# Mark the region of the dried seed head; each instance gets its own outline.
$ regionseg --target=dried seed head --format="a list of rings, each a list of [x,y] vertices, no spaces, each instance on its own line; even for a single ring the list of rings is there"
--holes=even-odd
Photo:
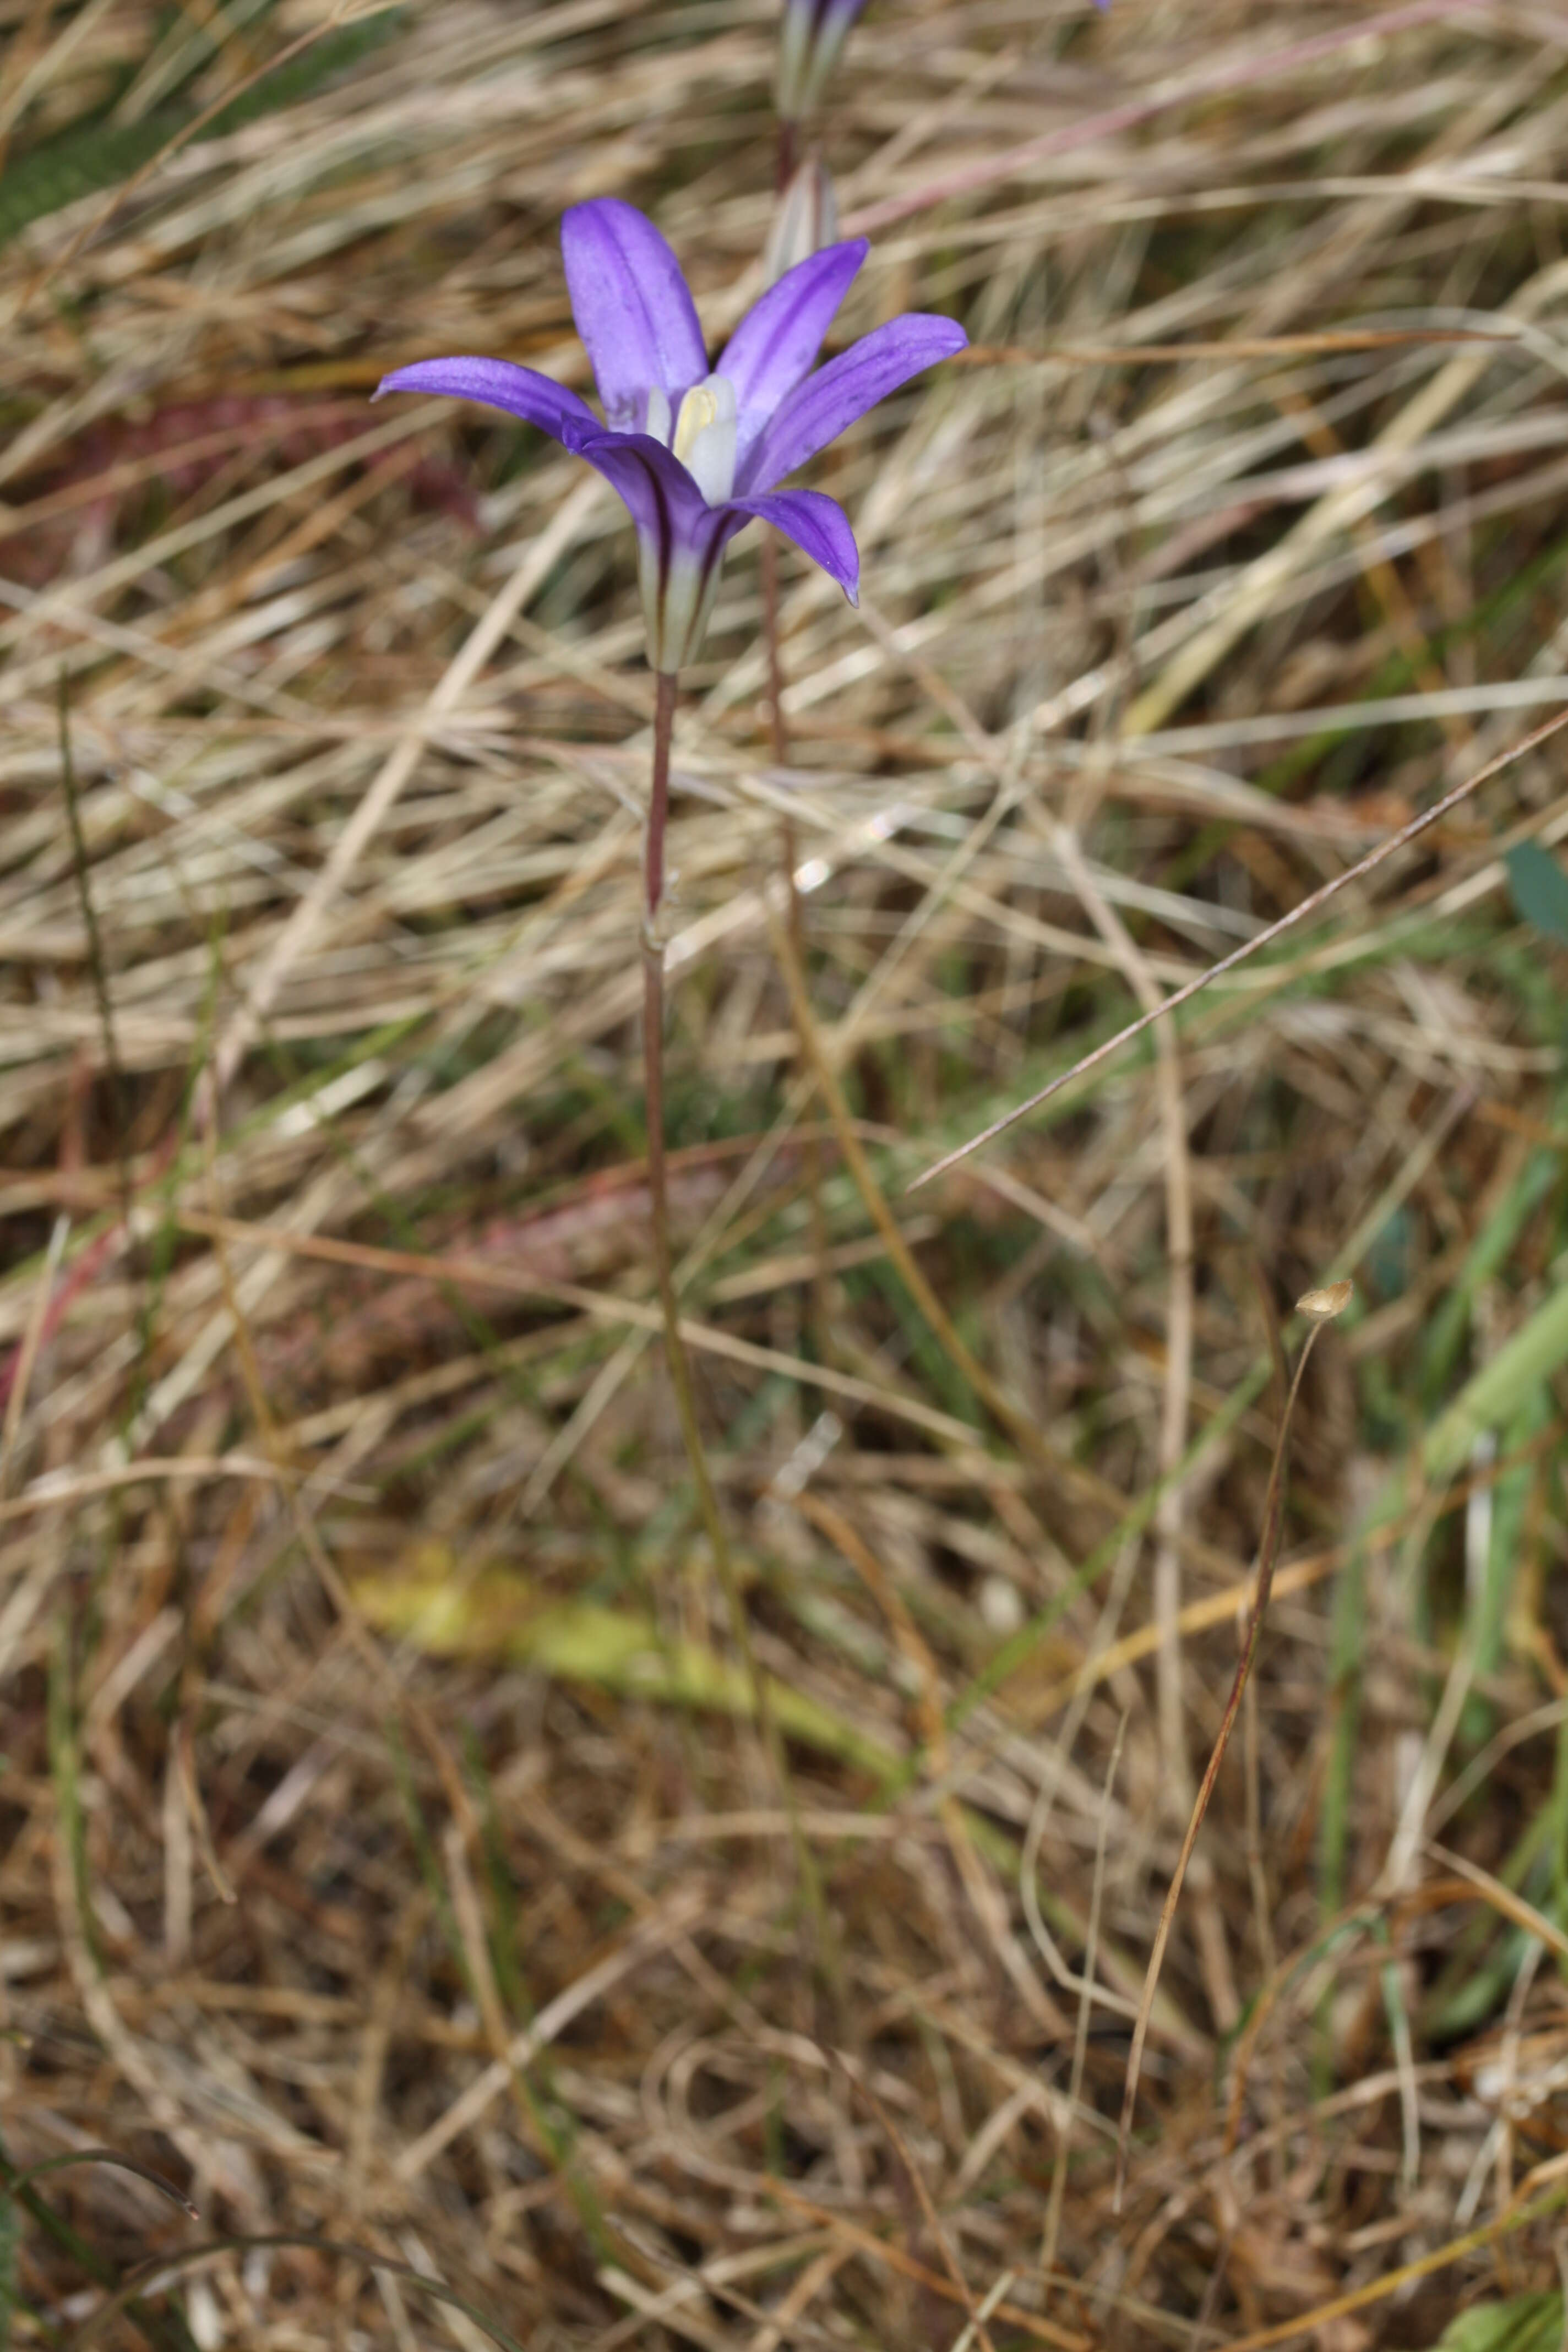
[[[1300,1297],[1296,1303],[1298,1311],[1321,1323],[1335,1319],[1349,1304],[1354,1293],[1354,1282],[1346,1278],[1326,1286],[1310,1289]]]

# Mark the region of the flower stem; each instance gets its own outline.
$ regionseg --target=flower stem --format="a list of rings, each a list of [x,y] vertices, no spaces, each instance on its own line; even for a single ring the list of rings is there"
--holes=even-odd
[[[665,1121],[663,1044],[665,951],[661,926],[665,883],[670,750],[677,696],[677,677],[662,671],[658,674],[650,797],[644,856],[644,1033],[646,1105],[651,1234],[667,1360],[678,1413],[699,1507],[745,1675],[751,1708],[790,1819],[803,1892],[816,1932],[817,1955],[831,1990],[839,1990],[835,1948],[818,1874],[802,1826],[766,1683],[756,1663],[743,1598],[702,1443],[690,1362],[681,1328],[670,1242]]]
[[[658,674],[650,803],[645,837],[644,1024],[647,1126],[651,1225],[657,1284],[663,1317],[666,1351],[683,1437],[697,1493],[700,1513],[727,1595],[733,1581],[733,1571],[716,1496],[701,1444],[689,1361],[680,1330],[669,1236],[663,1061],[665,950],[660,927],[665,885],[665,851],[668,808],[668,767],[678,683],[674,673]],[[754,1670],[750,1665],[747,1636],[748,1666],[756,1696]]]

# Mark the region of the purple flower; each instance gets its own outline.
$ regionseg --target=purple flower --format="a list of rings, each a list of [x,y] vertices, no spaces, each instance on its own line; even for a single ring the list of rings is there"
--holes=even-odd
[[[773,100],[780,118],[795,123],[813,109],[867,0],[784,0]]]
[[[858,553],[843,509],[824,493],[774,487],[914,373],[964,347],[964,330],[945,318],[907,313],[879,327],[812,373],[824,335],[868,249],[865,239],[837,244],[793,267],[752,307],[710,373],[694,305],[674,255],[658,231],[628,204],[604,198],[572,207],[563,218],[562,247],[573,311],[595,373],[605,423],[576,394],[534,371],[498,360],[461,356],[418,362],[385,376],[376,392],[416,390],[476,399],[533,423],[593,466],[622,497],[637,530],[650,666],[672,673],[694,655],[707,625],[726,544],[753,517],[775,525],[856,599]]]

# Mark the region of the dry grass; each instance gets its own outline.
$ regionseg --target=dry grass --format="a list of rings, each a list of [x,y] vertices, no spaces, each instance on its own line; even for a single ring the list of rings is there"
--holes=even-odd
[[[565,201],[619,192],[657,213],[720,333],[751,293],[769,208],[768,0],[406,0],[335,74],[244,119],[200,123],[323,11],[2,0],[0,131],[15,176],[85,118],[184,134],[0,248],[3,1346],[0,1569],[0,2130],[7,2172],[102,2147],[189,2191],[195,2223],[132,2171],[76,2164],[0,2207],[0,2341],[292,2347],[475,2344],[476,2320],[409,2283],[427,2271],[519,2345],[738,2347],[1431,2343],[1464,2303],[1557,2284],[1568,1845],[1563,1443],[1564,908],[1561,742],[1515,761],[1451,823],[926,1192],[918,1171],[1292,905],[1568,698],[1560,593],[1568,559],[1568,19],[1558,0],[1119,0],[1108,18],[1050,0],[880,0],[855,38],[825,131],[847,216],[875,237],[844,331],[912,304],[962,314],[979,350],[894,403],[813,470],[857,520],[868,588],[860,614],[786,556],[783,615],[795,772],[769,765],[755,551],[742,541],[678,730],[670,1080],[678,1237],[706,1421],[790,1774],[770,1770],[693,1516],[650,1296],[637,1043],[637,850],[651,702],[621,510],[560,453],[477,413],[363,397],[386,367],[436,351],[506,352],[582,383],[553,231]],[[1271,1620],[1166,1953],[1121,2214],[1110,2199],[1131,2006],[1236,1658],[1276,1428],[1267,1317],[1340,1273],[1359,1294],[1309,1369]],[[803,1055],[772,915],[783,813],[796,837],[816,1036]],[[128,2309],[112,2286],[217,2240],[222,2248]]]

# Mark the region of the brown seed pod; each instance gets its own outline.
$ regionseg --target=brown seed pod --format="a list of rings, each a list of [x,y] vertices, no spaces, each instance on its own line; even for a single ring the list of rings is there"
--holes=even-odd
[[[1296,1301],[1297,1310],[1321,1323],[1336,1318],[1346,1307],[1353,1295],[1354,1283],[1346,1277],[1327,1286],[1310,1289]]]

